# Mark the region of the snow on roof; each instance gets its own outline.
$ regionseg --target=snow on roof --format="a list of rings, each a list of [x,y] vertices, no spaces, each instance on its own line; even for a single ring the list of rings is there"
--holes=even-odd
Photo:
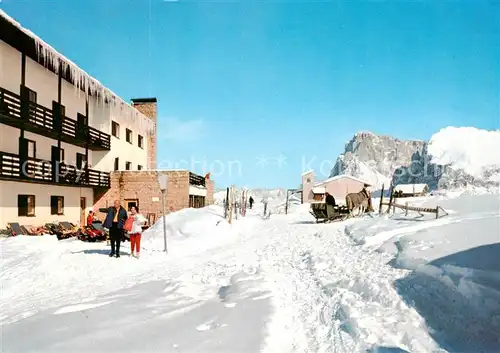
[[[317,186],[312,188],[312,192],[315,194],[324,194],[326,192],[326,188],[325,187]]]
[[[314,172],[314,170],[310,169],[312,170],[305,171],[307,172],[302,173],[302,176],[309,174]]]
[[[37,53],[38,56],[45,59],[45,66],[51,65],[54,67],[57,75],[60,68],[64,71],[69,70],[74,81],[73,85],[79,89],[83,89],[86,95],[90,91],[91,95],[96,96],[98,102],[102,103],[106,100],[113,103],[115,107],[119,107],[120,111],[120,115],[128,119],[130,123],[134,124],[138,121],[140,127],[145,129],[149,133],[154,133],[155,122],[137,110],[105,86],[47,43],[28,29],[23,27],[22,25],[11,17],[4,11],[0,8],[0,16],[4,18],[13,25],[35,41]]]
[[[371,186],[371,184],[365,181],[350,175],[342,174],[343,175],[339,175],[332,177],[329,178],[320,182],[316,183],[315,186],[320,186],[335,180],[338,180],[344,178],[349,178],[351,179],[367,185]]]
[[[394,191],[398,192],[401,191],[406,194],[420,193],[424,191],[424,190],[427,186],[427,184],[400,184],[395,186]]]

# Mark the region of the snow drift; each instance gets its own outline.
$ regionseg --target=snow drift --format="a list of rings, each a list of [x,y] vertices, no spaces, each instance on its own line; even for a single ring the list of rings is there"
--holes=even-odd
[[[143,233],[142,242],[142,246],[149,250],[164,250],[164,245],[163,222],[166,222],[167,237],[169,245],[177,248],[177,251],[187,251],[194,248],[186,246],[185,242],[188,241],[194,246],[199,249],[213,246],[221,241],[225,241],[233,234],[233,230],[231,226],[223,217],[223,209],[219,206],[213,205],[198,209],[188,208],[172,213],[158,219],[154,225]],[[184,244],[176,246],[180,242]]]

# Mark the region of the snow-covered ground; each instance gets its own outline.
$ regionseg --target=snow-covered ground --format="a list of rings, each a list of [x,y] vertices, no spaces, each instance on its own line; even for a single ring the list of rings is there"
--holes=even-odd
[[[127,257],[129,242],[123,245],[121,259],[109,258],[106,243],[93,244],[72,240],[58,241],[53,237],[21,237],[1,239],[1,294],[2,352],[261,352],[266,353],[285,352],[497,352],[500,342],[500,195],[484,193],[451,194],[407,200],[411,205],[441,205],[450,215],[437,219],[428,213],[422,217],[417,214],[376,215],[330,224],[315,224],[306,205],[293,205],[289,214],[275,213],[268,219],[263,219],[261,203],[230,225],[224,220],[219,205],[197,210],[189,209],[167,216],[168,254],[163,253],[163,225],[160,221],[143,236],[141,259]]]

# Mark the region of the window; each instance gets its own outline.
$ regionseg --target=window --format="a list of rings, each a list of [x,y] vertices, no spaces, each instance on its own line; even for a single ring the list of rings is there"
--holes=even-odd
[[[131,167],[132,163],[127,161],[125,164],[125,169],[127,170],[131,170]]]
[[[65,117],[65,106],[55,101],[52,102],[53,113],[54,117],[59,116],[62,118]]]
[[[27,154],[28,158],[36,158],[36,145],[35,141],[30,140],[26,140],[27,144]]]
[[[119,124],[113,121],[112,122],[112,136],[117,137],[115,138],[119,138]]]
[[[128,143],[132,143],[132,131],[130,129],[126,129],[126,140]]]
[[[137,167],[137,171],[138,169],[139,171],[143,169],[142,165],[138,165]]]
[[[28,102],[32,103],[36,103],[37,101],[37,93],[29,88],[25,86],[23,86],[22,89],[23,98],[25,98]]]
[[[189,207],[194,208],[200,208],[205,207],[205,197],[203,196],[193,195],[189,195]]]
[[[85,166],[87,163],[85,154],[77,153],[76,156],[76,165],[77,169],[81,170],[85,168]]]
[[[35,216],[35,196],[33,195],[18,195],[18,216],[33,217]]]
[[[138,147],[143,148],[144,148],[144,144],[143,137],[144,136],[138,135]]]
[[[139,203],[139,200],[137,199],[126,199],[125,202],[126,208],[129,212],[130,211],[132,207],[138,207]]]
[[[120,158],[116,157],[114,163],[114,170],[117,171],[119,170],[119,159]]]
[[[62,196],[51,196],[50,200],[51,208],[51,215],[63,215],[64,213],[64,197]]]

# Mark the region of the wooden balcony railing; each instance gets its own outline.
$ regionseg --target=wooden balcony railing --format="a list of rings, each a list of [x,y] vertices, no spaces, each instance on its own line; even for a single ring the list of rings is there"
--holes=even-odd
[[[196,174],[190,172],[189,175],[189,183],[190,185],[201,186],[205,187],[206,186],[206,182],[205,178]]]
[[[86,145],[92,150],[110,150],[111,146],[111,136],[87,125],[79,130],[77,121],[65,116],[59,122],[54,115],[52,110],[33,102],[24,102],[19,95],[0,87],[0,117],[2,122],[18,126],[23,123],[26,130],[38,133],[44,133],[53,138],[57,138],[60,136],[62,141],[82,147]]]
[[[56,163],[55,165],[50,161],[33,158],[29,158],[25,161],[22,161],[19,155],[5,152],[0,152],[0,179],[13,179],[69,186],[110,188],[110,173],[90,169],[86,170],[79,170],[74,166],[63,163]]]

